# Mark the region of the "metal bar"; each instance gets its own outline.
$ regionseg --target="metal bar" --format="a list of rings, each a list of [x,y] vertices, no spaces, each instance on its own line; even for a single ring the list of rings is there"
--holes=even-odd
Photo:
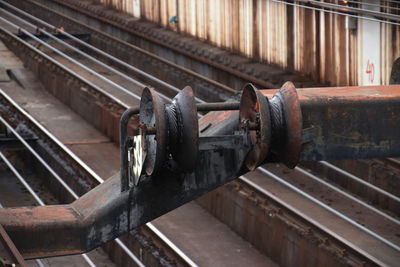
[[[107,78],[102,75],[101,75],[92,69],[86,66],[69,56],[59,50],[56,49],[45,42],[36,37],[32,34],[16,25],[1,17],[0,16],[0,20],[17,29],[21,32],[29,36],[36,41],[52,51],[85,70],[92,74],[98,78],[110,84],[116,88],[122,91],[138,100],[139,99],[140,99],[137,95],[125,88]]]
[[[156,44],[167,48],[180,54],[188,57],[216,68],[228,73],[232,74],[246,81],[250,81],[254,83],[263,87],[270,88],[277,87],[273,83],[263,80],[247,74],[238,70],[235,70],[229,67],[227,67],[213,60],[207,59],[185,50],[157,39],[146,34],[124,26],[113,21],[107,19],[103,17],[98,17],[99,20],[104,21],[108,24],[121,29],[141,38],[149,41]],[[58,0],[51,0],[59,4],[75,10],[80,13],[92,17],[95,16],[88,11],[83,9],[79,9],[71,3],[65,2],[61,2]]]
[[[73,36],[77,39],[87,39],[91,36],[88,34],[74,34]],[[54,34],[53,35],[57,38],[67,40],[71,39],[70,38],[62,34],[58,33]],[[22,33],[17,35],[19,36],[18,37],[25,40],[33,40],[27,35]],[[49,40],[49,38],[42,34],[34,34],[35,36],[36,37],[42,40]],[[3,12],[6,10],[2,9]],[[37,28],[36,25],[35,28]],[[33,24],[32,26],[34,26]]]
[[[69,33],[64,30],[62,31],[56,27],[22,10],[17,8],[10,4],[3,1],[2,4],[15,11],[41,24],[50,29],[55,30],[58,34],[67,36],[68,37],[82,45],[111,60],[133,71],[142,75],[147,78],[155,81],[159,83],[166,83],[161,80],[123,61],[118,58],[107,53],[86,42],[85,42],[78,38],[74,35]],[[170,66],[189,73],[197,78],[220,88],[231,93],[237,93],[237,91],[227,86],[213,80],[205,77],[199,74],[181,66],[175,64],[165,59],[155,55],[149,52],[131,44],[100,31],[89,26],[81,23],[77,21],[73,21],[81,26],[85,27],[96,33],[104,36],[112,40],[123,44],[134,50],[146,55],[147,56]],[[181,90],[170,85],[169,86],[170,88],[178,93]],[[67,18],[61,14],[53,10],[51,11],[61,16]],[[48,10],[50,9],[37,3],[34,3]],[[203,103],[201,100],[198,102]]]
[[[241,171],[241,163],[247,153],[245,149],[240,155],[231,149],[227,150],[209,151],[199,151],[199,167],[194,174],[180,174],[164,171],[155,184],[150,180],[142,182],[140,187],[135,187],[127,191],[121,192],[121,181],[119,173],[109,179],[69,205],[64,205],[41,207],[27,207],[8,209],[0,209],[0,222],[10,234],[20,249],[28,258],[31,254],[37,257],[82,253],[90,250],[120,235],[136,228],[167,212],[184,204],[217,187],[238,177]],[[49,231],[57,232],[57,235],[47,235]]]
[[[354,180],[375,191],[397,202],[400,202],[400,197],[394,195],[372,184],[367,182],[360,178],[342,169],[337,167],[330,163],[325,161],[320,161],[321,164],[338,172],[353,180]]]
[[[300,156],[301,160],[319,160],[365,158],[380,157],[392,157],[400,155],[400,115],[400,85],[391,85],[389,86],[371,86],[337,87],[302,89],[297,89],[303,118],[303,146]],[[271,97],[275,90],[263,90],[264,95]]]
[[[269,171],[264,168],[258,168],[261,172],[265,174],[282,184],[299,194],[303,196],[309,200],[322,207],[326,210],[330,212],[349,223],[364,232],[370,235],[384,243],[390,247],[400,252],[400,246],[399,246],[384,238],[376,233],[365,227],[348,217],[315,198],[309,195],[303,191],[292,185],[276,175]]]
[[[5,29],[0,27],[0,31],[1,31],[6,34],[17,42],[22,44],[32,51],[36,54],[40,55],[41,57],[50,62],[72,76],[77,78],[80,81],[85,84],[89,87],[92,88],[106,97],[111,101],[112,101],[118,105],[126,109],[129,108],[129,105],[125,103],[111,94],[106,91],[102,88],[96,85],[90,81],[83,77],[79,75],[75,72],[66,67],[55,60],[38,49],[29,43],[23,40],[16,35]]]
[[[32,188],[21,175],[15,168],[10,161],[6,158],[2,152],[0,152],[0,157],[7,166],[28,191],[40,206],[46,206],[46,205],[42,200],[36,193]],[[91,259],[85,254],[82,254],[82,256],[89,266],[94,267],[95,267],[95,265]]]
[[[122,192],[127,190],[129,188],[128,169],[127,141],[128,135],[127,131],[128,129],[128,123],[131,117],[139,113],[139,107],[134,107],[136,108],[130,108],[125,111],[122,115],[120,121],[120,153],[121,175],[121,188]]]
[[[16,108],[18,113],[20,113],[30,121],[37,128],[47,136],[52,139],[52,143],[53,142],[70,156],[74,161],[78,163],[80,168],[84,169],[94,180],[100,184],[105,181],[99,176],[84,163],[63,144],[50,133],[41,125],[34,120],[27,112],[22,109],[10,98],[0,90],[1,96],[9,102],[12,106]],[[180,256],[184,263],[190,266],[196,266],[179,248],[171,243],[166,236],[161,233],[156,227],[149,223],[145,224],[149,228],[150,232],[152,232],[166,243],[176,255]],[[118,237],[114,241],[118,244],[127,255],[139,266],[143,266],[143,264],[126,246]]]
[[[7,121],[2,117],[0,117],[0,122],[8,128],[21,142],[29,151],[46,169],[46,170],[50,172],[53,177],[55,177],[60,184],[75,198],[79,198],[77,194],[70,188],[68,186],[62,179],[47,163],[33,148],[29,145]]]
[[[341,189],[337,188],[339,187],[334,186],[320,178],[319,178],[311,173],[308,172],[302,168],[296,167],[295,166],[295,170],[296,170],[307,176],[313,180],[319,183],[344,196],[371,210],[376,213],[377,213],[382,216],[396,224],[400,225],[400,221],[387,214],[376,208],[357,198]]]
[[[211,103],[197,104],[197,111],[213,111],[232,110],[238,110],[239,108],[239,102],[218,102],[216,103]]]
[[[19,136],[19,135],[4,119],[0,117],[0,121],[14,134],[39,161],[43,163],[44,162],[42,158],[25,142],[23,138]],[[18,175],[16,171],[12,166],[7,164],[7,160],[0,151],[0,156],[12,170],[15,170],[15,172],[13,171],[17,176],[18,179],[22,179],[21,181],[30,193],[31,193],[41,206],[45,205],[44,204],[36,194],[30,187],[23,179],[22,176]],[[55,173],[47,164],[45,166],[53,175],[63,186],[75,199],[79,198],[77,194]],[[141,262],[131,253],[127,254],[136,262]],[[124,249],[120,244],[124,244],[118,239],[116,239],[117,244],[118,244]],[[83,258],[87,258],[87,255],[86,257]]]
[[[313,218],[304,213],[293,206],[285,202],[277,196],[275,192],[273,193],[253,182],[249,179],[241,175],[238,179],[245,185],[249,186],[249,187],[279,204],[282,207],[286,210],[291,212],[305,220],[316,228],[321,230],[351,249],[352,250],[360,254],[367,259],[375,264],[381,266],[386,265],[381,261],[359,247],[350,242],[346,239],[331,230],[324,225],[320,223]]]

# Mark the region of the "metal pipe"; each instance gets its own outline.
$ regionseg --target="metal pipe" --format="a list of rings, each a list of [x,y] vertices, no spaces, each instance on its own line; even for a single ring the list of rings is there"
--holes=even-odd
[[[43,160],[26,142],[5,120],[1,117],[0,116],[0,121],[16,136],[33,155],[43,164]],[[49,170],[50,168],[52,174],[63,186],[73,197],[75,199],[79,199],[78,195],[73,191],[73,189],[68,186],[46,163],[45,167]],[[144,266],[143,265],[137,258],[132,252],[126,254],[137,264],[140,266]],[[115,240],[120,247],[125,251],[128,249],[126,247],[118,238]],[[31,188],[31,190],[28,189],[31,193],[36,195],[37,199],[35,198],[36,200],[41,201],[40,199]],[[4,160],[5,158],[0,151],[0,157]],[[28,184],[27,183],[23,183],[25,187],[26,186],[30,188]],[[42,206],[45,204],[42,202],[37,202]],[[23,179],[21,175],[16,177]],[[103,182],[103,180],[100,181]]]
[[[198,104],[196,105],[197,109],[197,111],[201,112],[204,111],[214,111],[233,110],[239,110],[239,107],[240,103],[238,102],[218,102],[214,103],[210,103]]]
[[[127,136],[128,123],[129,121],[132,116],[138,114],[140,110],[139,107],[131,107],[126,110],[122,115],[120,121],[120,154],[121,174],[120,172],[121,178],[121,192],[125,191],[129,189],[128,168],[128,153],[127,155],[128,147],[127,141],[128,135]]]
[[[26,181],[22,176],[15,168],[11,163],[4,155],[1,151],[0,153],[0,157],[7,166],[28,191],[39,205],[42,206],[46,206],[46,205],[42,200],[36,193],[32,188]],[[86,254],[82,254],[82,256],[89,266],[94,267],[96,266],[90,258]]]

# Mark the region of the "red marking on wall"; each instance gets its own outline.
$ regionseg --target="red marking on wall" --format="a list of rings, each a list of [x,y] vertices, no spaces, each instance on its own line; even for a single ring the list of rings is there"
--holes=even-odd
[[[371,83],[373,83],[374,79],[375,72],[374,71],[374,64],[368,60],[366,68],[366,73],[368,76],[368,81]]]

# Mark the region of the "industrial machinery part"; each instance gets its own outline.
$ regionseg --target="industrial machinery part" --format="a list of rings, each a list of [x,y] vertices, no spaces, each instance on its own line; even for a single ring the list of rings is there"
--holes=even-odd
[[[269,100],[251,84],[247,84],[243,90],[240,102],[198,104],[202,111],[229,110],[239,110],[238,126],[233,135],[226,135],[211,139],[211,145],[208,137],[199,137],[197,107],[192,89],[188,85],[173,99],[171,104],[165,104],[153,89],[145,88],[142,94],[139,110],[135,111],[139,114],[138,136],[127,137],[126,131],[129,117],[136,113],[128,109],[121,120],[121,147],[123,163],[121,175],[122,191],[137,185],[141,179],[152,176],[156,178],[158,173],[168,169],[174,172],[185,173],[191,173],[195,171],[199,150],[221,149],[233,146],[230,142],[240,139],[247,145],[243,147],[238,146],[235,150],[245,155],[243,169],[253,170],[265,161],[271,151],[270,158],[284,163],[289,167],[294,168],[299,160],[301,145],[301,129],[302,123],[300,106],[295,87],[292,83],[288,82]]]
[[[288,82],[279,90],[259,90],[250,84],[245,86],[239,102],[213,103],[196,103],[191,87],[184,88],[170,103],[164,103],[153,89],[147,88],[143,91],[140,106],[128,109],[122,116],[120,125],[121,173],[115,175],[71,204],[40,207],[25,207],[0,209],[0,222],[25,258],[32,258],[80,253],[90,250],[170,211],[234,179],[266,162],[282,162],[293,168],[301,160],[323,160],[353,158],[388,157],[400,156],[400,85],[384,86],[319,88],[296,90],[293,84]],[[0,102],[0,113],[6,110],[6,99]],[[197,112],[215,111],[202,115]],[[48,235],[54,232],[58,235]]]

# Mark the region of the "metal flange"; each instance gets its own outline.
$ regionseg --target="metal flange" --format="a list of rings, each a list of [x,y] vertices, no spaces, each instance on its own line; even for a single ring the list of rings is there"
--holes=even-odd
[[[169,150],[174,159],[182,170],[189,172],[193,171],[195,167],[198,153],[198,141],[199,137],[197,109],[194,94],[192,88],[187,85],[181,92],[174,97],[172,104],[166,107],[166,112],[168,119],[168,124],[169,142],[168,144]]]
[[[251,84],[247,84],[243,90],[240,103],[239,120],[239,125],[241,129],[248,131],[248,134],[253,147],[247,155],[244,163],[247,169],[253,170],[263,162],[267,156],[270,147],[271,133],[271,127],[269,103],[268,99]]]
[[[143,91],[140,103],[140,109],[139,118],[142,130],[142,135],[144,135],[144,139],[146,151],[145,150],[146,156],[143,166],[146,174],[150,176],[158,172],[159,171],[166,159],[167,142],[167,122],[164,108],[164,104],[156,92],[152,89],[146,87]],[[146,128],[155,128],[155,134],[146,134]]]
[[[286,82],[276,94],[270,99],[271,109],[271,114],[273,137],[273,145],[272,152],[275,153],[279,160],[285,164],[288,168],[293,168],[298,164],[299,160],[302,143],[302,116],[300,104],[295,86],[290,82]]]

